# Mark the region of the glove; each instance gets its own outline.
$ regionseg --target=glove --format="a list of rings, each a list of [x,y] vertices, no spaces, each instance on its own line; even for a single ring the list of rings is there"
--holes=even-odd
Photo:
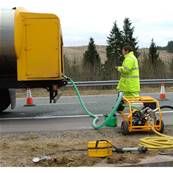
[[[118,70],[118,66],[115,66],[115,69]]]

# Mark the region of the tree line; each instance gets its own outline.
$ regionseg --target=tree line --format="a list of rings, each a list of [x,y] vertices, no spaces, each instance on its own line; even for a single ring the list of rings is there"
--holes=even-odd
[[[160,47],[156,45],[152,37],[150,45],[148,52],[139,52],[138,43],[137,38],[134,37],[134,27],[131,22],[129,18],[125,18],[122,31],[118,27],[116,21],[115,21],[108,37],[107,36],[106,54],[107,60],[102,65],[100,56],[97,50],[95,45],[94,38],[90,37],[87,49],[83,54],[82,63],[80,64],[75,60],[70,64],[68,57],[64,56],[65,62],[65,74],[72,77],[75,80],[108,80],[119,79],[119,73],[115,70],[115,66],[121,65],[124,58],[121,51],[124,45],[129,44],[133,49],[135,54],[139,61],[140,73],[140,79],[151,78],[168,78],[173,76],[173,57],[171,62],[167,65],[160,59],[159,50],[165,50],[170,53],[173,53],[173,41],[169,41],[166,47]]]

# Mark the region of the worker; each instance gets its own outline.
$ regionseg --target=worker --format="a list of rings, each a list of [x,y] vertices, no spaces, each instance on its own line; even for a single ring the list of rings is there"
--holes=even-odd
[[[140,91],[140,87],[139,70],[138,61],[133,52],[131,47],[127,45],[128,46],[124,46],[122,50],[122,53],[124,57],[124,62],[123,60],[122,66],[118,66],[114,67],[121,73],[121,75],[117,88],[118,92],[123,92],[124,94],[124,96],[139,96]]]

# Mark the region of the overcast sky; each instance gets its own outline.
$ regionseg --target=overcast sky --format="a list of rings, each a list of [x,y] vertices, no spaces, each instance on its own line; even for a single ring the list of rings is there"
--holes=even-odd
[[[70,46],[87,45],[90,37],[93,37],[95,41],[95,44],[104,45],[106,44],[107,37],[109,34],[113,26],[113,23],[116,21],[119,28],[122,29],[124,17],[130,18],[132,24],[135,28],[134,35],[137,39],[140,47],[150,47],[151,39],[153,38],[156,44],[160,46],[166,46],[168,41],[173,40],[173,0],[0,0],[0,8],[23,7],[28,11],[39,12],[46,12],[53,13],[57,14],[60,18],[63,32],[64,46]]]

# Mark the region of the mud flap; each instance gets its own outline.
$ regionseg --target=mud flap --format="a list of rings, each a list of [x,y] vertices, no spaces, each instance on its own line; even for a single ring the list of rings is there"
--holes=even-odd
[[[16,89],[9,89],[10,101],[11,105],[11,109],[14,109],[16,105]]]

